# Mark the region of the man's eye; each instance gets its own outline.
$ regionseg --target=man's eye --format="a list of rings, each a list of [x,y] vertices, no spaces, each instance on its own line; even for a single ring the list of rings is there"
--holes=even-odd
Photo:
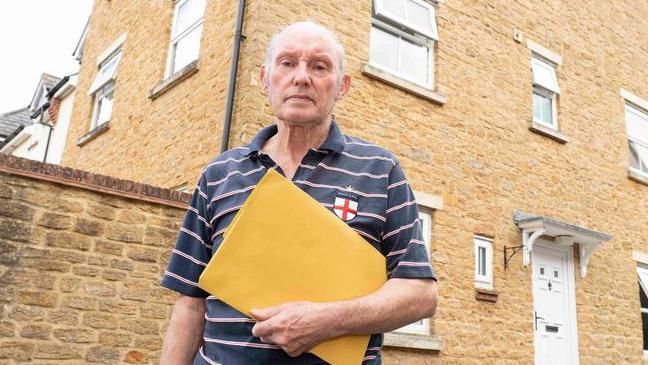
[[[280,64],[282,66],[288,67],[292,67],[294,64],[294,62],[287,60],[283,60],[285,61],[281,61]]]

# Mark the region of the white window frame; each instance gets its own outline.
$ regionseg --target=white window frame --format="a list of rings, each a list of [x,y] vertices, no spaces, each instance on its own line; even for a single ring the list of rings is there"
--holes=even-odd
[[[643,110],[640,106],[626,100],[625,109],[624,107],[625,114],[626,126],[626,130],[629,149],[631,144],[636,144],[643,147],[648,148],[648,141],[645,141],[638,138],[629,134],[627,123],[628,119],[628,113],[632,113],[638,115],[642,119],[646,120],[646,126],[648,129],[648,110]],[[637,167],[631,165],[628,167],[637,173],[648,177],[648,158],[644,161],[639,154],[638,159],[639,166]],[[642,166],[644,167],[642,170]]]
[[[644,293],[648,297],[648,269],[646,265],[637,266],[638,281],[639,281],[640,288]],[[640,313],[648,313],[648,308],[640,307]],[[648,350],[643,349],[644,358],[648,358]],[[643,328],[643,318],[641,324]],[[643,336],[643,329],[642,334]]]
[[[116,48],[112,53],[107,56],[99,66],[99,70],[88,93],[93,96],[93,108],[90,126],[90,131],[101,125],[110,121],[112,115],[114,99],[115,85],[119,65],[122,55],[121,48]],[[106,120],[99,121],[104,100],[106,99],[109,94],[111,98],[110,114]],[[113,67],[112,71],[108,74],[104,74],[105,68],[107,67]]]
[[[477,235],[474,236],[475,278],[475,287],[486,289],[493,289],[493,240],[489,238]],[[481,248],[484,250],[483,262],[480,260],[480,256],[479,252]],[[485,273],[480,273],[480,267],[483,263]]]
[[[429,32],[416,26],[405,19],[393,15],[385,11],[384,2],[393,0],[373,0],[374,12],[372,20],[371,28],[375,28],[397,37],[399,46],[403,42],[407,42],[427,48],[427,79],[423,82],[409,77],[398,71],[379,64],[369,56],[369,63],[370,65],[406,81],[428,89],[433,89],[435,82],[435,69],[434,65],[435,43],[438,39],[438,27],[436,21],[434,5],[421,0],[407,0],[425,7],[430,13],[433,31]],[[371,53],[371,43],[370,46],[370,55]],[[400,54],[398,58],[400,61]]]
[[[426,250],[430,256],[430,246],[432,231],[432,210],[419,205],[419,222],[423,236]],[[423,319],[394,330],[393,332],[399,333],[423,335],[430,335],[430,318],[423,318]]]
[[[202,16],[193,23],[189,25],[183,30],[179,32],[176,32],[176,28],[179,14],[179,10],[181,6],[191,0],[177,0],[174,9],[174,14],[171,29],[171,37],[168,54],[165,76],[165,78],[168,78],[181,69],[174,71],[176,56],[176,46],[182,39],[190,34],[199,27],[202,27],[204,19],[205,8],[202,9]],[[195,60],[199,58],[200,51],[197,52]],[[199,38],[202,39],[202,30],[201,28]]]
[[[548,123],[544,120],[538,119],[533,114],[533,121],[539,124],[558,131],[557,104],[557,95],[559,95],[560,91],[555,70],[556,65],[544,59],[537,54],[533,54],[531,62],[533,85],[533,93],[550,99],[551,105],[552,123]],[[535,75],[539,68],[550,70],[552,79],[549,84],[539,83]],[[534,104],[533,95],[532,96],[532,115]]]

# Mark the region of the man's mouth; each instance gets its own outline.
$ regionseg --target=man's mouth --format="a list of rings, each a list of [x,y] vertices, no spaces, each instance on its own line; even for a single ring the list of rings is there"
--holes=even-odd
[[[286,98],[286,100],[296,100],[309,101],[314,102],[314,100],[310,97],[307,95],[303,95],[297,94],[299,95],[292,95]]]

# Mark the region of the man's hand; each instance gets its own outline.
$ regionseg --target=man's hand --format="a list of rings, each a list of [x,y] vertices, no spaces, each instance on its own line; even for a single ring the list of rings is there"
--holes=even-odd
[[[331,317],[331,311],[327,309],[328,305],[324,303],[300,302],[289,302],[279,306],[262,309],[252,309],[251,314],[258,321],[253,328],[252,333],[255,337],[260,337],[261,341],[270,344],[275,344],[282,348],[289,356],[296,357],[309,350],[319,343],[334,336],[331,330],[334,326],[329,322],[336,320]]]

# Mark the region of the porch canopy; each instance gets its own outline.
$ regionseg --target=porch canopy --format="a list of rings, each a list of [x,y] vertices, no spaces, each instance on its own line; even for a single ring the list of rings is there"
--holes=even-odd
[[[513,215],[513,219],[516,225],[522,230],[523,246],[523,265],[528,266],[530,262],[530,257],[535,241],[542,236],[547,236],[553,238],[555,244],[563,246],[573,246],[576,242],[579,248],[580,266],[580,274],[581,278],[585,278],[589,261],[594,252],[601,247],[602,244],[613,237],[607,234],[551,218],[527,213],[516,210]]]

